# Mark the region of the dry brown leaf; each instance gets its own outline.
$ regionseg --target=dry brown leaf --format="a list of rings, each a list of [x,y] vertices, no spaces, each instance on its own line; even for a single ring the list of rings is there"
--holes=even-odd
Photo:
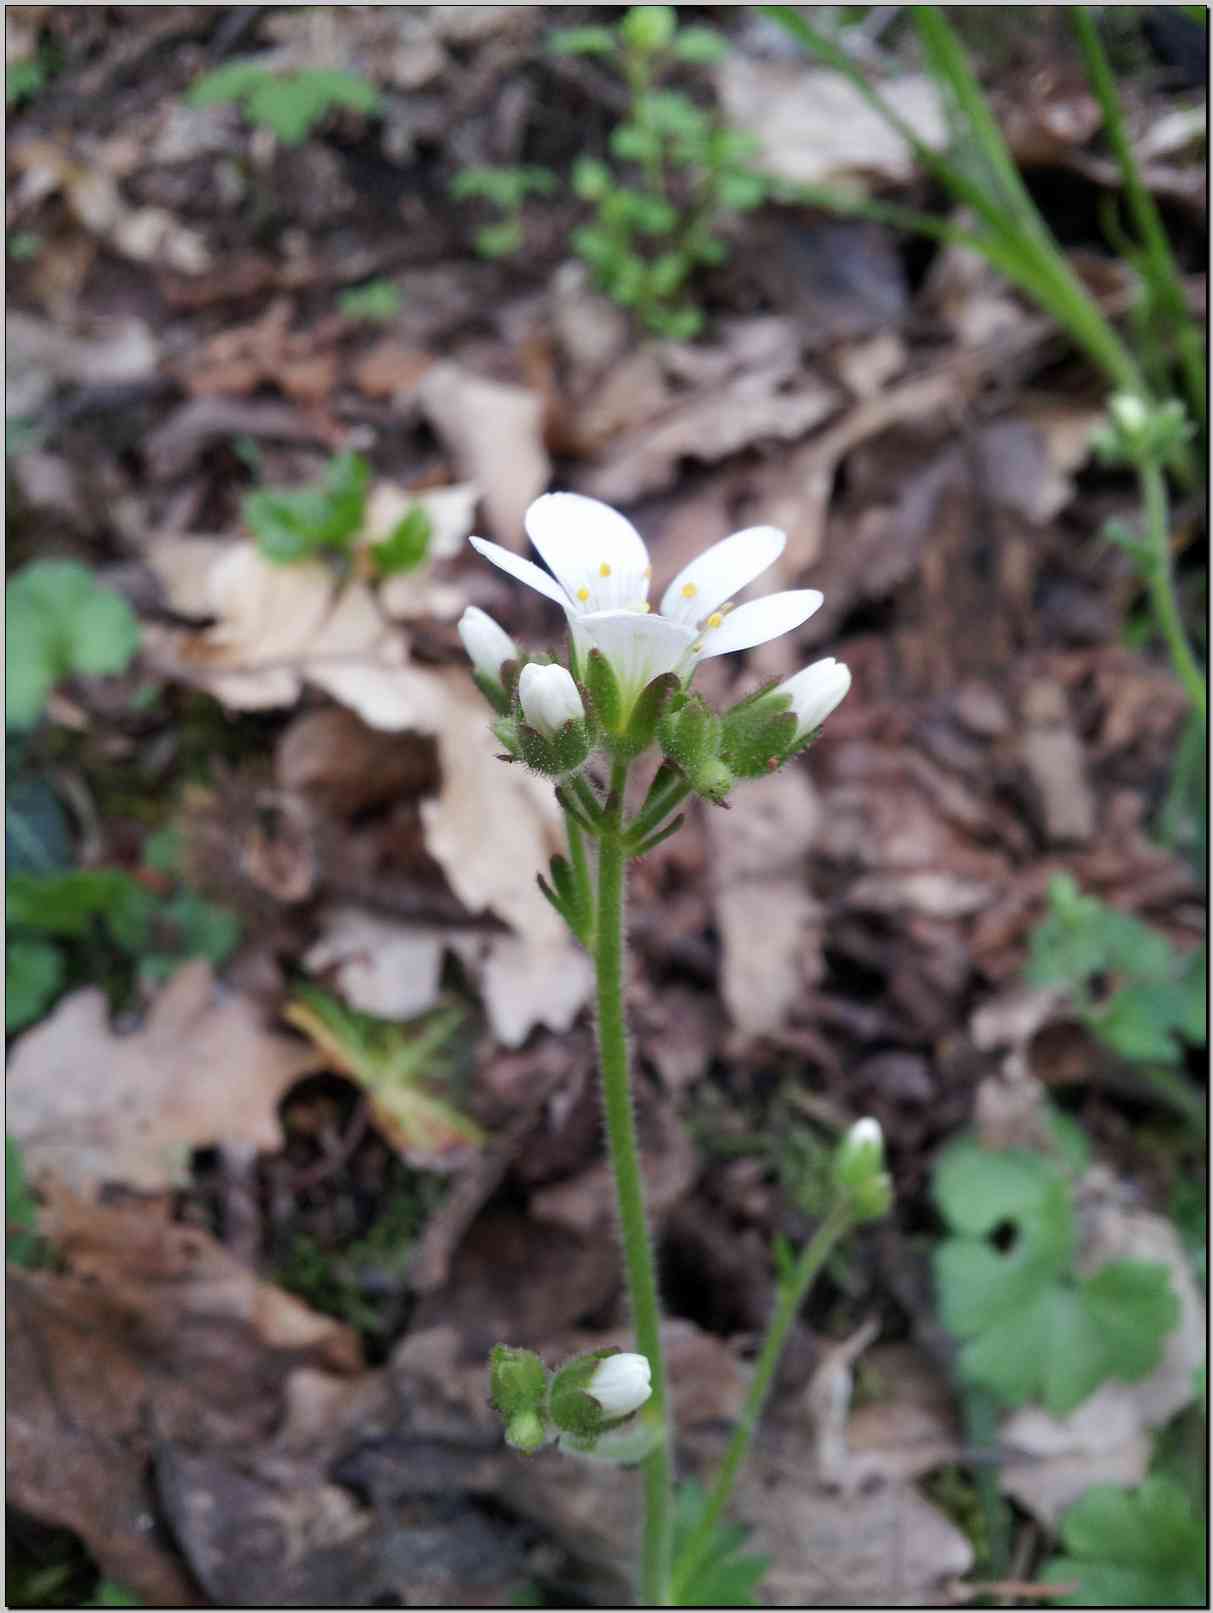
[[[154,1451],[176,1441],[249,1450],[272,1436],[279,1417],[282,1386],[289,1371],[306,1363],[331,1373],[355,1373],[361,1364],[357,1339],[344,1325],[313,1313],[290,1295],[259,1280],[200,1229],[169,1223],[150,1206],[104,1207],[59,1191],[42,1218],[42,1231],[55,1245],[66,1272],[10,1272],[6,1322],[8,1387],[7,1468],[10,1501],[43,1521],[78,1533],[104,1572],[154,1606],[194,1606],[197,1595],[158,1521],[151,1476]]]
[[[357,908],[342,907],[328,910],[321,916],[322,933],[303,958],[303,966],[314,973],[334,969],[336,989],[349,1005],[362,1012],[386,1019],[411,1019],[428,1011],[438,1002],[444,942],[441,932],[402,925]]]
[[[761,150],[759,162],[764,171],[792,183],[815,184],[872,179],[882,183],[910,181],[916,172],[916,159],[907,144],[842,76],[827,70],[807,70],[798,62],[752,60],[730,51],[717,73],[717,84],[728,124],[759,139]],[[933,150],[946,148],[948,132],[940,91],[927,76],[903,76],[881,85],[882,96]]]
[[[538,394],[478,376],[452,362],[440,362],[427,371],[418,389],[419,404],[440,438],[453,455],[462,479],[484,489],[484,501],[494,538],[516,548],[522,539],[525,510],[546,487],[552,471],[543,436],[544,403]]]
[[[154,1001],[140,1030],[119,1037],[110,1029],[104,992],[91,988],[73,994],[17,1043],[8,1066],[6,1123],[35,1174],[47,1171],[79,1191],[97,1192],[105,1183],[120,1183],[142,1191],[160,1191],[185,1181],[191,1150],[223,1142],[242,1142],[270,1152],[282,1144],[276,1106],[289,1085],[319,1066],[313,1049],[266,1029],[250,1003],[216,985],[209,963],[195,961],[184,966]]]
[[[765,1035],[779,1028],[805,989],[819,981],[824,967],[822,958],[823,924],[820,906],[805,885],[803,863],[820,818],[820,806],[805,772],[789,767],[754,787],[737,791],[728,814],[713,813],[707,818],[712,846],[717,920],[722,939],[721,992],[734,1023],[749,1036]]]
[[[811,374],[786,387],[789,372],[787,357],[759,368],[744,370],[725,384],[705,386],[704,391],[654,419],[645,422],[615,441],[608,460],[574,477],[575,489],[608,502],[623,504],[667,486],[676,478],[680,459],[689,458],[712,463],[756,443],[769,440],[787,442],[797,439],[837,411],[842,399],[836,388]]]

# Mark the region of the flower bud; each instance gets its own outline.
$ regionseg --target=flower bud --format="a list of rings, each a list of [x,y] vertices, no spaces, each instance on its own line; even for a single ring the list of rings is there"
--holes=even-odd
[[[529,662],[519,676],[518,692],[525,721],[545,739],[553,741],[568,722],[584,722],[585,710],[577,687],[568,671],[559,665],[540,665]]]
[[[847,666],[833,658],[826,658],[811,665],[776,687],[771,694],[789,698],[796,725],[793,743],[798,743],[815,732],[840,703],[850,689],[852,677]]]
[[[638,1353],[619,1353],[605,1358],[595,1369],[586,1387],[586,1392],[594,1398],[609,1418],[620,1418],[628,1416],[647,1401],[651,1394],[651,1367],[648,1358]]]
[[[832,1174],[835,1186],[857,1222],[881,1219],[892,1205],[892,1182],[884,1167],[884,1145],[882,1132],[878,1122],[870,1117],[861,1120],[851,1127],[839,1145],[834,1157]]]
[[[485,612],[476,607],[468,606],[458,622],[458,631],[473,668],[473,676],[477,686],[500,714],[509,710],[509,693],[502,670],[510,663],[516,664],[520,657],[518,648],[508,634]]]
[[[620,34],[626,46],[644,54],[662,50],[668,47],[676,31],[677,23],[674,8],[669,6],[634,6],[626,13],[620,24]]]
[[[507,1442],[516,1449],[529,1453],[539,1449],[549,1437],[545,1408],[548,1390],[548,1375],[541,1358],[530,1350],[499,1345],[492,1350],[490,1369],[490,1401],[505,1421]]]

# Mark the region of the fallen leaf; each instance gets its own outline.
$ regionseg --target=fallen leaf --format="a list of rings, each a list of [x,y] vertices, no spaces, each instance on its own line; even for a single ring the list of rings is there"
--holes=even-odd
[[[766,1035],[780,1028],[806,988],[819,982],[824,971],[822,910],[803,880],[804,857],[815,840],[821,806],[804,771],[788,767],[754,787],[740,789],[730,801],[730,812],[708,815],[714,875],[716,915],[722,943],[721,992],[734,1025],[750,1036]]]
[[[256,1278],[199,1228],[172,1224],[151,1205],[103,1206],[58,1190],[41,1219],[43,1234],[55,1245],[64,1272],[10,1272],[6,1326],[9,1401],[6,1450],[9,1501],[35,1517],[79,1535],[103,1573],[154,1606],[195,1606],[198,1597],[163,1527],[151,1483],[153,1454],[174,1442],[249,1451],[271,1437],[279,1420],[282,1388],[288,1372],[306,1363],[338,1375],[358,1371],[359,1344],[349,1329]]]
[[[547,486],[552,470],[543,439],[543,401],[538,394],[479,376],[448,360],[434,365],[422,379],[417,394],[423,412],[454,457],[462,479],[484,489],[484,501],[493,535],[508,546],[519,547],[523,532],[523,517],[528,506]]]
[[[6,1125],[24,1151],[31,1173],[48,1172],[81,1192],[97,1193],[106,1183],[121,1183],[141,1191],[160,1191],[186,1181],[190,1151],[223,1142],[242,1142],[270,1152],[282,1145],[276,1107],[290,1084],[319,1067],[314,1051],[298,1041],[267,1030],[249,1002],[217,986],[209,964],[197,960],[184,966],[153,1002],[141,1029],[120,1037],[110,1029],[104,992],[92,988],[74,993],[16,1044],[8,1068]]]
[[[746,447],[766,441],[795,441],[838,410],[842,398],[836,388],[810,373],[789,384],[787,358],[765,367],[744,371],[723,385],[706,387],[703,393],[638,426],[613,442],[608,459],[572,478],[576,490],[612,503],[624,504],[669,485],[676,477],[681,459],[689,458],[712,464]]]
[[[829,70],[806,70],[801,62],[751,60],[737,52],[729,52],[717,71],[717,86],[728,125],[755,137],[760,142],[759,166],[767,173],[792,183],[819,184],[846,180],[852,185],[908,183],[917,173],[917,160],[908,145],[841,75]],[[926,144],[936,151],[947,147],[948,131],[940,90],[930,77],[906,75],[882,84],[881,93]]]
[[[444,939],[440,932],[404,926],[360,909],[341,907],[327,910],[321,917],[321,933],[303,958],[304,967],[313,973],[334,970],[336,987],[346,1002],[359,1011],[387,1019],[411,1019],[428,1011],[439,1001]]]

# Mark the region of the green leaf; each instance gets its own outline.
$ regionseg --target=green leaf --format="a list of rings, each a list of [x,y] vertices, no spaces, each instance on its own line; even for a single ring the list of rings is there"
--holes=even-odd
[[[717,182],[717,197],[720,205],[727,209],[740,211],[752,209],[761,205],[767,194],[767,183],[761,175],[739,171],[722,173]]]
[[[28,728],[38,720],[55,685],[72,673],[87,676],[122,672],[138,648],[139,625],[125,599],[98,584],[90,570],[72,561],[38,561],[21,570],[6,586],[6,726]]]
[[[42,1263],[43,1247],[37,1229],[37,1206],[27,1180],[22,1152],[15,1140],[6,1134],[5,1141],[6,1258],[10,1263],[29,1268]]]
[[[24,938],[9,937],[6,943],[5,962],[5,1006],[6,1032],[14,1032],[38,1020],[50,1005],[62,986],[64,977],[64,961],[60,950],[51,943]]]
[[[1207,1603],[1206,1530],[1183,1490],[1174,1480],[1158,1475],[1148,1478],[1135,1492],[1105,1485],[1093,1488],[1065,1514],[1060,1529],[1065,1554],[1049,1560],[1041,1576],[1047,1584],[1076,1584],[1076,1590],[1053,1598],[1059,1605],[1121,1607],[1204,1607]]]
[[[609,139],[611,154],[622,160],[642,162],[651,161],[661,156],[661,138],[655,131],[636,123],[624,123],[614,128]]]
[[[598,201],[610,191],[612,184],[611,172],[606,165],[597,159],[582,157],[574,165],[572,179],[574,192],[581,200]]]
[[[934,1264],[941,1320],[964,1344],[959,1361],[965,1374],[1013,1406],[1038,1398],[1055,1417],[1067,1415],[1109,1377],[1135,1382],[1154,1368],[1180,1312],[1164,1267],[1146,1262],[1116,1261],[1079,1283],[1073,1277],[1073,1217],[1069,1189],[1056,1163],[1025,1151],[991,1152],[964,1140],[948,1149],[937,1164],[933,1185],[934,1199],[956,1234],[936,1247]],[[995,1246],[994,1234],[1009,1240],[1009,1247]]]
[[[341,454],[331,462],[320,485],[300,490],[260,489],[246,496],[241,507],[243,519],[256,538],[260,552],[273,563],[288,564],[307,559],[327,548],[342,551],[363,523],[370,472],[366,461],[353,452]]]
[[[520,249],[523,243],[523,234],[520,222],[516,219],[508,219],[495,224],[485,226],[478,230],[475,237],[476,250],[484,257],[494,259],[512,255]]]
[[[342,71],[318,69],[280,75],[262,73],[240,96],[249,120],[269,127],[284,145],[299,145],[333,107],[344,106],[367,113],[377,110],[379,98],[374,86],[360,76]]]
[[[263,81],[271,76],[266,68],[251,60],[236,60],[202,76],[194,82],[187,96],[188,103],[196,108],[242,100]]]
[[[374,323],[384,323],[393,320],[400,310],[402,299],[400,289],[390,280],[378,279],[343,292],[338,299],[339,310],[346,318]]]
[[[41,58],[34,57],[14,61],[6,65],[6,105],[13,106],[26,99],[31,99],[44,86],[46,79],[46,70]]]
[[[616,47],[615,37],[609,29],[597,26],[587,26],[578,28],[557,30],[548,37],[547,46],[554,54],[594,54],[605,55],[613,52]]]
[[[677,26],[676,12],[672,6],[636,6],[629,9],[619,24],[619,37],[627,47],[642,54],[651,54],[667,48],[673,39]]]
[[[749,1531],[741,1525],[717,1523],[708,1543],[696,1553],[696,1561],[689,1566],[682,1560],[685,1549],[695,1534],[706,1507],[707,1494],[696,1481],[687,1481],[679,1485],[675,1494],[674,1549],[676,1604],[685,1607],[751,1607],[759,1605],[756,1595],[758,1587],[771,1565],[768,1557],[743,1551]]]
[[[423,507],[415,505],[383,541],[371,547],[372,560],[379,576],[384,577],[408,572],[417,568],[426,559],[432,534],[432,522]]]
[[[204,958],[217,966],[225,962],[239,943],[241,928],[240,920],[230,911],[206,900],[192,891],[182,890],[164,904],[161,916],[177,931],[179,956]]]
[[[718,62],[727,54],[727,44],[716,30],[705,26],[689,26],[679,30],[673,42],[674,53],[683,61],[706,65]]]
[[[57,795],[43,777],[18,774],[7,780],[5,806],[5,840],[6,866],[10,876],[19,873],[46,873],[62,869],[70,864],[72,852],[71,835],[66,815]]]

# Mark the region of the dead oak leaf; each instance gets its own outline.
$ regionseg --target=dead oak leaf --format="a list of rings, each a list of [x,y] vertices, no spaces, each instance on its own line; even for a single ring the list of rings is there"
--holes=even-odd
[[[217,986],[209,964],[199,960],[183,967],[155,1000],[141,1029],[120,1037],[109,1026],[104,993],[94,987],[70,995],[49,1017],[20,1040],[8,1065],[6,1128],[23,1149],[32,1174],[47,1172],[80,1192],[94,1193],[106,1183],[122,1183],[139,1191],[158,1192],[182,1182],[191,1150],[221,1142],[242,1142],[270,1151],[281,1145],[276,1107],[287,1087],[320,1065],[313,1048],[266,1029],[250,1002]]]

